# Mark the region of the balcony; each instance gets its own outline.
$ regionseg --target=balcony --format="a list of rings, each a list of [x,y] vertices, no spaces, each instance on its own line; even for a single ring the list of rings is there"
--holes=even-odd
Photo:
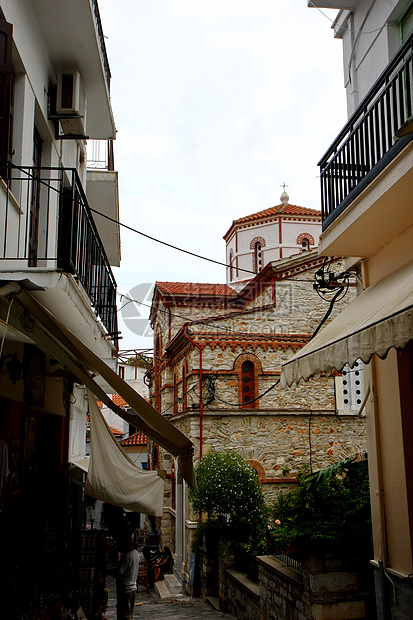
[[[0,184],[0,272],[22,272],[30,279],[36,278],[36,273],[54,271],[73,275],[76,281],[81,284],[95,315],[99,319],[110,336],[116,336],[117,330],[116,297],[116,283],[106,253],[77,173],[75,169],[20,167],[4,170]]]
[[[33,37],[32,48],[37,49],[38,44],[37,33],[39,29],[50,56],[51,64],[56,74],[59,70],[76,68],[80,73],[86,94],[87,104],[87,135],[94,139],[110,139],[116,137],[116,133],[110,98],[110,80],[111,76],[104,36],[97,0],[32,0],[32,2],[23,3],[17,2],[6,3],[5,18],[11,23],[17,24],[22,22],[22,5],[27,4],[30,8],[27,13],[27,33],[22,29],[23,34],[19,39],[19,31],[15,29],[14,36],[17,47],[23,55],[22,61],[26,68],[31,66],[33,61],[29,53],[24,57],[25,48],[30,49],[23,37]]]
[[[87,144],[87,164],[86,191],[90,207],[96,211],[105,214],[106,218],[94,214],[94,219],[111,265],[116,267],[120,266],[120,241],[119,210],[118,172],[114,170],[113,140],[91,140]]]
[[[386,168],[391,166],[413,138],[413,34],[400,49],[381,75],[318,164],[320,166],[323,231],[327,230],[331,225]],[[358,250],[354,255],[363,255]]]

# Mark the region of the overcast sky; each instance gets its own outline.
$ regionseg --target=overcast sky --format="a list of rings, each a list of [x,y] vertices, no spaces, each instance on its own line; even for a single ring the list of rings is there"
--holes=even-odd
[[[343,85],[341,41],[334,39],[330,21],[315,8],[309,9],[305,0],[98,0],[112,74],[111,88],[112,104],[118,133],[115,145],[115,166],[119,172],[121,221],[151,236],[220,261],[225,261],[225,245],[222,238],[233,220],[280,203],[283,181],[287,184],[291,204],[320,209],[320,195],[317,163],[346,121],[345,96]],[[182,254],[122,229],[122,264],[114,271],[120,293],[133,295],[148,303],[149,285],[157,281],[225,282],[225,268]],[[151,347],[151,338],[142,336],[145,314],[129,303],[129,317],[120,311],[121,349]],[[322,10],[332,21],[338,11]]]

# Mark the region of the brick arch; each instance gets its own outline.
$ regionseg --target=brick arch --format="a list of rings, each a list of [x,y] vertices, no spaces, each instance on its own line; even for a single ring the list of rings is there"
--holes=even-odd
[[[246,459],[246,461],[252,468],[256,470],[258,477],[258,482],[260,486],[264,481],[266,477],[264,468],[260,462],[253,459]]]
[[[240,373],[242,365],[245,361],[249,361],[253,363],[258,373],[262,374],[263,370],[262,369],[262,365],[260,359],[256,355],[249,353],[242,353],[235,359],[233,368],[235,372]]]
[[[259,405],[259,400],[255,400],[259,393],[258,388],[259,388],[258,379],[259,374],[262,374],[262,365],[260,360],[256,355],[249,353],[241,353],[236,359],[234,363],[234,369],[238,376],[238,401],[240,404],[240,409],[256,409]],[[242,366],[247,361],[252,363],[254,368],[253,377],[253,394],[254,396],[251,403],[243,403],[243,388],[242,383],[243,379]]]
[[[301,233],[297,238],[297,244],[300,245],[301,245],[303,240],[306,239],[308,240],[310,246],[311,245],[315,245],[315,241],[313,236],[309,233]]]
[[[252,270],[258,273],[259,269],[258,267],[257,254],[256,246],[259,244],[261,245],[262,258],[262,262],[261,269],[264,265],[264,250],[263,250],[266,245],[265,239],[261,236],[257,236],[252,239],[250,245],[250,249],[253,252],[252,257]]]
[[[260,236],[257,236],[253,238],[250,243],[250,249],[252,250],[254,249],[256,244],[259,243],[260,243],[262,247],[266,247],[266,242],[264,238]]]

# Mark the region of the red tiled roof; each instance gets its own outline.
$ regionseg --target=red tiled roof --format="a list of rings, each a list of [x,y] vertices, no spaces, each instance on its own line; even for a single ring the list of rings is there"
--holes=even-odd
[[[114,435],[122,435],[125,434],[121,431],[119,431],[119,430],[112,427],[110,427],[110,429]]]
[[[226,284],[217,284],[182,282],[156,282],[157,286],[162,293],[171,294],[194,295],[235,295],[237,294],[235,290]]]
[[[114,403],[116,405],[120,407],[129,407],[128,403],[118,394],[112,394],[112,400]]]
[[[252,221],[265,217],[269,217],[277,215],[307,216],[317,216],[321,219],[321,212],[317,210],[299,206],[293,205],[287,203],[275,206],[241,218],[234,220],[232,225]]]
[[[128,438],[120,442],[122,446],[143,446],[147,445],[147,437],[143,432],[139,431],[132,435]]]
[[[128,403],[118,394],[113,394],[112,393],[111,398],[115,405],[119,406],[120,407],[129,407]],[[101,409],[102,409],[104,405],[102,401],[97,401],[97,406]]]

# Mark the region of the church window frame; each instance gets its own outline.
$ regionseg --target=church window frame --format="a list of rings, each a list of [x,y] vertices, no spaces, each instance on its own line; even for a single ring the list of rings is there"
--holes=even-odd
[[[238,376],[238,401],[241,409],[255,409],[259,407],[259,399],[257,398],[259,394],[259,375],[262,374],[262,366],[258,357],[250,353],[246,354],[241,354],[235,362],[234,368]]]

